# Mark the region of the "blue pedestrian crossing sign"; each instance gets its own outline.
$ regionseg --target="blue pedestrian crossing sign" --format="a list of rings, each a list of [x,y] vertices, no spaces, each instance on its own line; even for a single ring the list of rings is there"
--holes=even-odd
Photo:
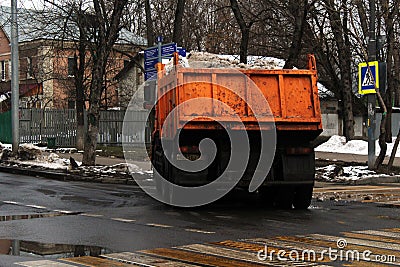
[[[368,94],[374,94],[376,93],[376,89],[379,89],[379,62],[377,61],[373,61],[375,62],[361,63],[359,65],[359,94],[363,95]]]

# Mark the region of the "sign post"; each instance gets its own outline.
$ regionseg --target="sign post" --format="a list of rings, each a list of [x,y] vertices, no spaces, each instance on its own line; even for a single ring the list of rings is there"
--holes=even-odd
[[[375,108],[376,96],[376,92],[380,87],[380,64],[376,61],[372,61],[374,62],[362,63],[359,64],[359,91],[360,95],[367,95],[368,99],[368,119],[367,123],[368,131],[368,167],[371,171],[374,169],[375,157],[375,138],[376,116]]]
[[[369,170],[373,170],[376,158],[375,154],[376,148],[375,138],[376,118],[376,94],[372,93],[367,95],[368,99],[368,166]],[[376,61],[377,56],[376,27],[376,4],[375,0],[369,0],[370,14],[369,32],[368,49],[368,61],[372,62]],[[376,75],[375,79],[380,76]]]

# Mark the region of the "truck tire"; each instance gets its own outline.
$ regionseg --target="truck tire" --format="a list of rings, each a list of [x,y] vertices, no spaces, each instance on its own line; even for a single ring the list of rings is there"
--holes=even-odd
[[[295,209],[299,209],[301,210],[308,209],[308,208],[311,204],[313,189],[313,185],[300,185],[302,186],[297,186],[294,194],[293,205]]]
[[[275,207],[282,209],[292,209],[293,202],[294,198],[294,190],[293,186],[277,186],[275,192],[275,199],[274,201]]]
[[[273,187],[261,187],[259,190],[259,195],[263,203],[263,205],[269,208],[271,208],[274,206],[274,202],[276,195],[275,188]]]

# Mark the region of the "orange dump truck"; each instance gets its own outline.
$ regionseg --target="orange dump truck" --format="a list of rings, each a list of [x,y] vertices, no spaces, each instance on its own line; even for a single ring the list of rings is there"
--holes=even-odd
[[[158,99],[155,105],[155,116],[151,147],[151,158],[153,165],[162,176],[174,184],[189,187],[200,186],[209,183],[222,175],[240,175],[237,187],[248,187],[258,168],[268,167],[264,178],[257,186],[257,191],[268,204],[284,207],[307,208],[311,201],[315,171],[315,159],[313,147],[309,144],[322,132],[322,127],[315,58],[309,55],[308,69],[302,70],[227,69],[215,68],[205,68],[199,69],[176,67],[168,73],[164,70],[164,66],[160,64],[156,92]],[[197,171],[189,171],[181,170],[170,163],[171,159],[178,161],[183,157],[192,161],[201,160],[202,156],[200,143],[205,139],[212,140],[216,151],[207,167]],[[246,143],[250,149],[248,158],[243,156],[242,161],[246,161],[245,169],[235,171],[234,167],[226,171],[233,153],[240,154],[241,149],[234,151],[232,142]],[[243,132],[247,136],[245,140],[241,140]],[[268,138],[262,142],[262,138]],[[260,148],[262,143],[264,148]]]

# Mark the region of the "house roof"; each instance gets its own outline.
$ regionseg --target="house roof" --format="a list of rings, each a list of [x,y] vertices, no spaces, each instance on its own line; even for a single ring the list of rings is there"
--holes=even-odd
[[[72,22],[65,24],[64,18],[57,14],[51,10],[39,10],[41,11],[19,8],[18,9],[18,40],[20,43],[25,42],[42,39],[53,40],[77,40],[79,31],[78,30],[77,25]],[[117,42],[119,44],[130,44],[142,46],[147,46],[147,41],[145,38],[138,36],[131,32],[125,29],[122,29]],[[10,39],[11,35],[11,7],[4,6],[0,6],[0,26],[4,31],[8,38]],[[66,29],[65,31],[59,29]]]

